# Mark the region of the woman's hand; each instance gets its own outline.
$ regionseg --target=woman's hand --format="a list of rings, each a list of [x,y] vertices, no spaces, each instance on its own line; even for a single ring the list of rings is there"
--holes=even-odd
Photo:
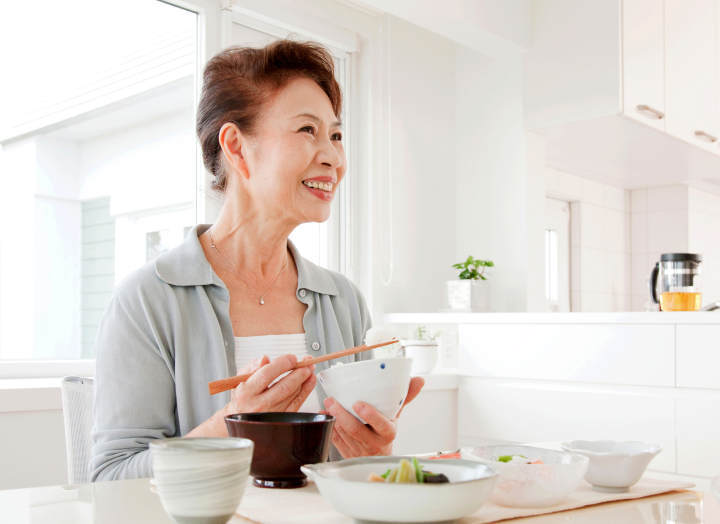
[[[296,356],[287,354],[270,361],[266,355],[238,372],[241,373],[253,373],[249,379],[232,390],[230,402],[211,417],[187,433],[185,437],[227,437],[228,433],[224,418],[230,414],[245,412],[284,411],[297,411],[315,387],[316,381],[314,366],[303,367],[288,373],[297,362]],[[307,356],[303,360],[311,357]]]
[[[225,409],[227,414],[243,412],[285,412],[298,411],[316,385],[316,378],[314,374],[314,366],[303,367],[290,371],[297,363],[297,358],[293,355],[287,354],[270,361],[266,355],[239,372],[246,373],[253,373],[251,377],[231,391],[231,399]],[[302,360],[312,358],[308,356]]]
[[[396,435],[396,428],[395,421],[388,419],[374,408],[365,402],[357,402],[352,408],[368,423],[364,426],[357,418],[346,410],[336,401],[332,398],[326,398],[325,404],[326,411],[336,419],[333,429],[332,442],[344,458],[379,455],[392,455],[392,445]],[[420,377],[412,377],[407,394],[401,410],[419,394],[424,384],[424,380]]]

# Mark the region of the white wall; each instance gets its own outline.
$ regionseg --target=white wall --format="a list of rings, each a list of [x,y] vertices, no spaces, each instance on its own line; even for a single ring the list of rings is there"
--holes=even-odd
[[[630,311],[630,233],[629,224],[630,216],[629,193],[624,189],[599,183],[551,168],[545,167],[545,196],[571,202],[571,236],[570,240],[571,258],[571,297],[572,311]]]
[[[457,167],[455,143],[457,135],[453,101],[456,94],[455,73],[455,44],[398,19],[389,18],[390,36],[390,138],[388,146],[391,159],[390,170],[391,192],[387,190],[384,181],[379,180],[371,213],[387,219],[391,224],[379,223],[373,236],[376,318],[383,312],[436,310],[443,306],[444,281],[452,277],[451,265],[455,260],[455,190]]]
[[[708,193],[691,187],[689,191],[689,213],[688,220],[689,236],[688,247],[689,251],[702,254],[703,260],[701,284],[703,295],[703,304],[720,300],[720,195]]]
[[[459,261],[470,255],[496,262],[488,280],[490,291],[490,306],[492,311],[524,311],[527,305],[528,243],[526,216],[527,202],[526,135],[524,125],[522,93],[522,61],[520,56],[503,60],[491,60],[465,48],[459,48],[456,57],[457,96],[454,102],[457,119],[455,134],[457,166],[456,190],[456,239],[455,258]]]

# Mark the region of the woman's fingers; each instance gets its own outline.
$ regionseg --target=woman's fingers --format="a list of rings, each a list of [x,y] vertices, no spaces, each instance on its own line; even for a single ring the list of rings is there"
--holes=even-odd
[[[315,375],[313,374],[303,383],[299,392],[290,402],[286,407],[284,411],[293,412],[297,412],[301,407],[307,398],[313,391],[316,385],[317,380]]]
[[[309,380],[313,375],[313,369],[310,367],[302,367],[294,370],[287,375],[283,377],[275,383],[263,393],[260,395],[266,403],[273,405],[284,406],[288,404],[290,400],[299,394],[305,382]]]
[[[357,434],[364,430],[368,429],[353,415],[343,408],[341,404],[332,398],[326,398],[323,404],[330,415],[334,416],[336,420],[335,427],[341,426],[347,433]]]
[[[257,370],[245,383],[247,391],[254,394],[258,394],[263,393],[274,380],[281,375],[293,369],[297,363],[297,358],[291,354],[287,354],[272,360],[268,363]]]
[[[411,402],[415,398],[416,398],[421,391],[425,383],[424,379],[421,377],[413,377],[410,382],[408,392],[404,401],[403,405],[397,415],[398,418],[405,406]]]
[[[366,423],[370,425],[374,432],[386,443],[394,440],[396,433],[396,428],[394,424],[375,408],[364,402],[357,402],[353,407],[354,411],[364,419]]]
[[[351,455],[342,456],[368,456],[384,454],[390,454],[392,445],[396,432],[394,424],[366,403],[357,403],[357,407],[362,408],[357,412],[368,422],[368,426],[362,423],[333,399],[329,398],[325,402],[325,406],[328,412],[336,418],[335,427],[345,443],[346,448]]]
[[[334,427],[332,431],[331,441],[343,458],[349,458],[357,456],[352,450],[351,446],[347,443],[337,428],[338,427]]]

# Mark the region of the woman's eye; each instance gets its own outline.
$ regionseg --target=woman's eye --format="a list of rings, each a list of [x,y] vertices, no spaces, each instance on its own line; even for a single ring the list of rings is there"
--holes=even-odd
[[[303,132],[307,132],[312,135],[315,135],[315,128],[312,126],[304,126],[298,131]]]
[[[331,137],[332,140],[335,141],[341,141],[342,139],[342,133],[334,133]]]

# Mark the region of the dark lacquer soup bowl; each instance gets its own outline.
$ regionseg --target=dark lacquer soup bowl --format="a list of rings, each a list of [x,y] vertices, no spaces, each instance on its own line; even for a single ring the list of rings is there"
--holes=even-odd
[[[335,420],[333,416],[313,413],[275,412],[242,413],[225,416],[225,420],[230,436],[250,439],[255,443],[250,473],[254,478],[254,484],[259,487],[282,488],[294,488],[306,485],[306,477],[300,470],[300,466],[327,461],[329,453],[331,430]]]

